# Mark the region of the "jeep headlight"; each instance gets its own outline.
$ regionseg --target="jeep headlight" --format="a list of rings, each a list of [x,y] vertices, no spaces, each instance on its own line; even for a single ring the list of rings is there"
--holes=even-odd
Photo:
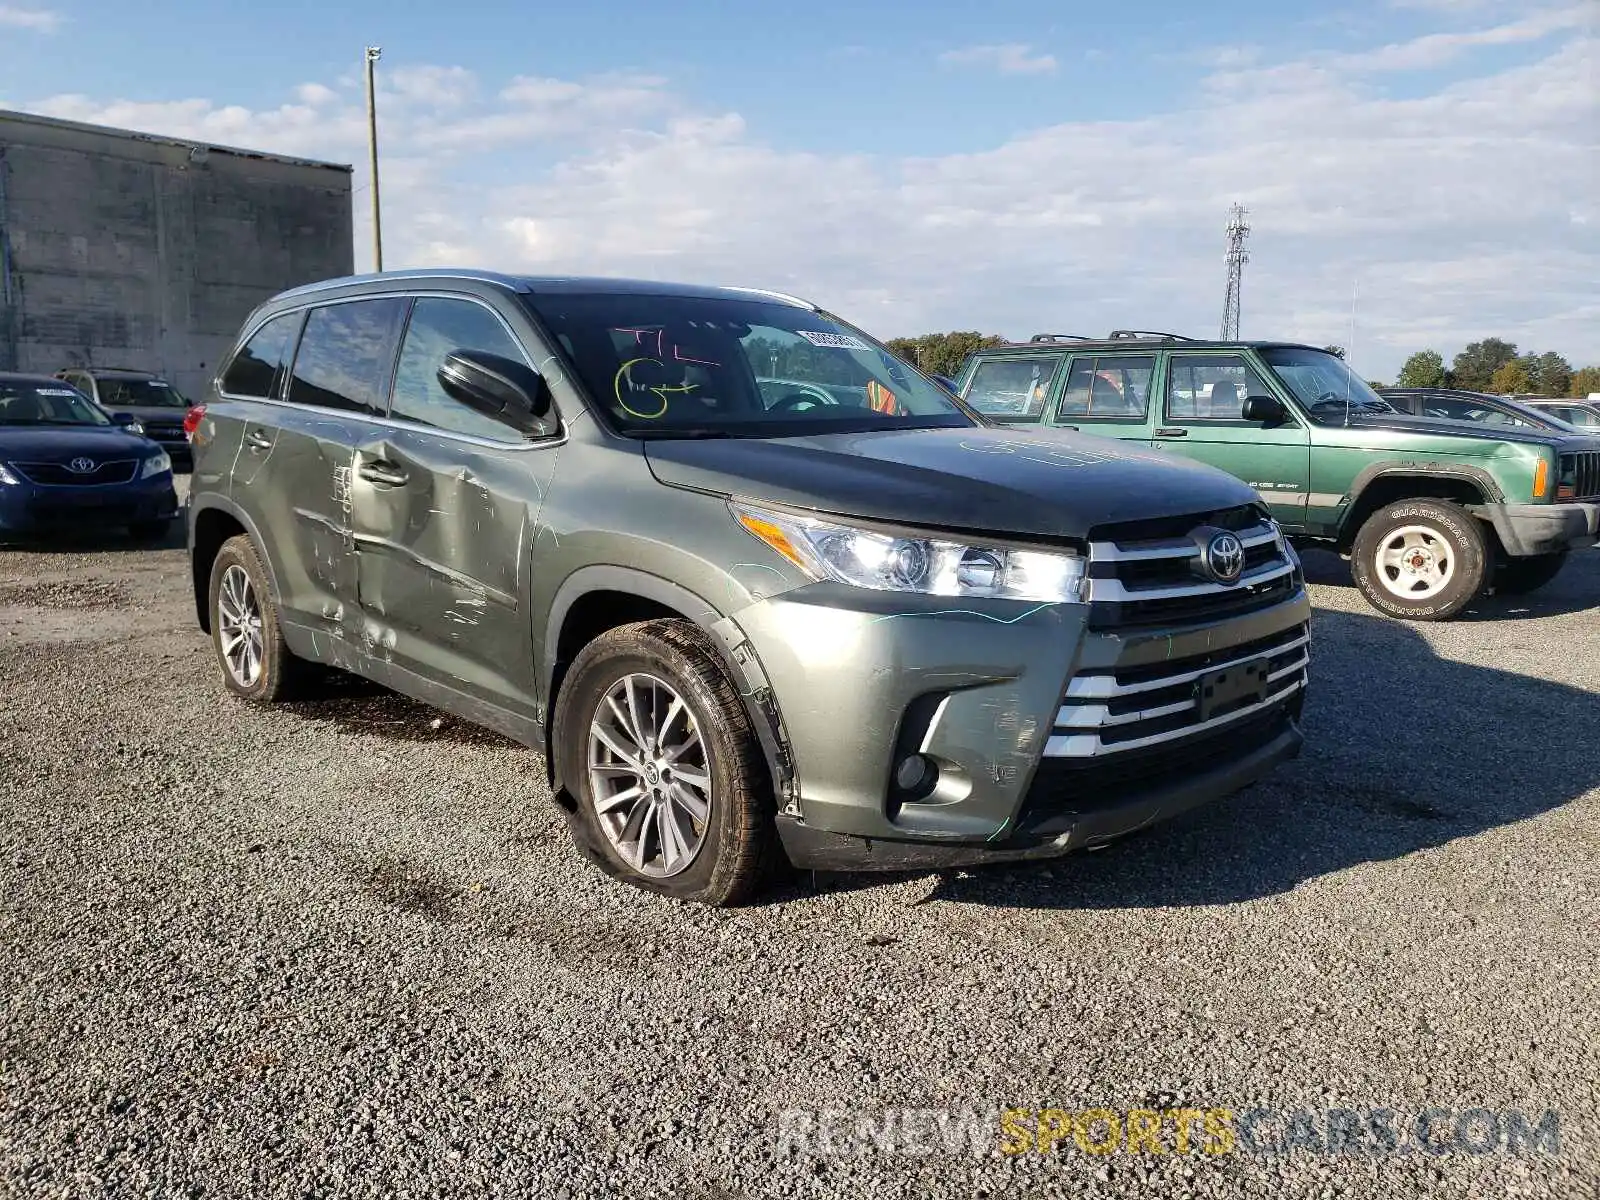
[[[956,597],[1009,599],[1042,602],[1079,602],[1085,567],[1083,557],[1069,551],[1039,550],[954,541],[941,534],[894,533],[734,502],[732,508],[740,524],[811,577],[871,589]]]
[[[165,451],[159,451],[154,455],[144,460],[140,475],[140,479],[152,477],[171,470],[171,459]]]
[[[0,485],[20,486],[20,480],[4,463],[0,463]]]

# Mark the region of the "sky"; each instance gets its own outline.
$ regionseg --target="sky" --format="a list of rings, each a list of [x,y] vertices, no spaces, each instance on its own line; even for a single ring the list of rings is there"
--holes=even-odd
[[[1446,356],[1486,335],[1600,364],[1600,0],[1129,0],[1113,5],[1067,0],[815,0],[795,8],[713,0],[532,5],[516,0],[399,6],[363,0],[234,5],[178,0],[140,7],[104,0],[0,0],[0,107],[355,165],[356,269],[371,266],[363,47],[381,45],[378,94],[385,267],[476,266],[515,272],[620,275],[773,288],[806,296],[883,338],[958,328],[1023,338],[1040,331],[1098,334],[1126,326],[1215,337],[1223,309],[1228,206],[1245,204],[1252,229],[1243,286],[1242,335],[1345,345],[1364,376],[1390,380],[1411,351],[1430,346]]]

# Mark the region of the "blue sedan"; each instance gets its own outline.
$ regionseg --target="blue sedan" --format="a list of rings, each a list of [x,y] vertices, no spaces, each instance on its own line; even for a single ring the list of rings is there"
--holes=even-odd
[[[39,534],[51,532],[102,532],[109,527],[127,527],[138,538],[156,539],[164,535],[179,512],[170,459],[164,450],[141,434],[136,425],[119,424],[79,392],[59,380],[44,376],[0,374],[0,534]]]

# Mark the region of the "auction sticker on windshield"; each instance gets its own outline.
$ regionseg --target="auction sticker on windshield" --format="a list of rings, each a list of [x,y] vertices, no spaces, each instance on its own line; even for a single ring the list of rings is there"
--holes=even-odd
[[[870,348],[861,340],[851,335],[820,331],[796,330],[798,334],[816,346],[830,348],[838,348],[856,351],[865,351]]]

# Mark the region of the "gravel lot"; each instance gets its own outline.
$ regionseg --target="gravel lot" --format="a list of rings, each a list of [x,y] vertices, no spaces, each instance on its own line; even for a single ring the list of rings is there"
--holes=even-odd
[[[1307,755],[1265,786],[1114,848],[1047,867],[883,878],[804,877],[763,906],[726,913],[686,907],[614,884],[582,861],[547,800],[537,755],[399,698],[357,686],[329,701],[261,711],[228,700],[192,616],[184,551],[171,548],[0,549],[0,1193],[35,1196],[955,1197],[1072,1195],[1583,1196],[1599,1191],[1600,967],[1595,953],[1600,872],[1600,551],[1587,552],[1531,604],[1485,599],[1470,619],[1440,627],[1406,626],[1373,615],[1336,559],[1311,556],[1318,616]],[[1560,1110],[1558,1155],[1110,1154],[897,1153],[823,1154],[783,1143],[780,1112],[845,1108],[881,1126],[889,1109],[1224,1107]]]

